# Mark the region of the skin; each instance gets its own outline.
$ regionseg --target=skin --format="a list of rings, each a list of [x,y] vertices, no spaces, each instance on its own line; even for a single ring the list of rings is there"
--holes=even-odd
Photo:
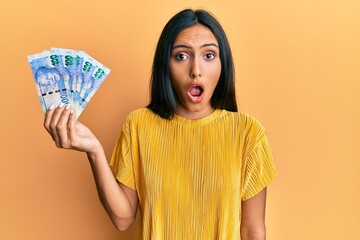
[[[265,214],[266,198],[267,188],[265,188],[253,197],[245,201],[242,201],[241,207],[242,211],[242,215],[240,231],[241,239],[244,240],[265,240],[266,238],[265,218]]]
[[[174,42],[170,60],[170,73],[173,86],[178,98],[179,102],[176,109],[176,114],[188,119],[198,119],[210,115],[214,110],[210,102],[212,95],[217,84],[218,83],[221,71],[221,64],[218,43],[213,33],[205,26],[198,24],[196,25],[185,29],[179,33]],[[192,86],[199,86],[203,89],[202,96],[199,98],[192,97],[189,91]]]
[[[181,31],[175,39],[170,61],[170,72],[173,85],[179,101],[176,110],[176,114],[188,119],[199,119],[207,116],[214,111],[210,101],[219,79],[221,71],[221,64],[218,43],[215,36],[210,29],[200,24],[198,24]],[[242,202],[242,218],[240,231],[242,240],[265,240],[265,216],[266,194],[266,188],[257,195],[247,200]],[[203,89],[203,95],[202,100],[198,102],[196,98],[194,100],[189,93],[189,88],[194,85],[200,85]]]
[[[75,120],[75,113],[72,109],[61,104],[58,108],[51,107],[45,115],[44,126],[51,136],[58,148],[71,149],[86,152],[91,166],[98,192],[99,197],[102,204],[112,221],[118,230],[123,231],[132,225],[135,221],[138,204],[138,199],[136,191],[127,187],[119,182],[115,179],[109,166],[102,146],[98,140],[90,130],[84,125]]]
[[[180,32],[174,42],[170,63],[170,71],[173,85],[179,101],[176,110],[176,114],[187,119],[199,119],[207,116],[214,111],[210,102],[214,90],[218,82],[221,70],[218,43],[212,32],[205,26],[198,24]],[[58,148],[71,149],[86,152],[90,163],[101,202],[117,229],[123,231],[134,223],[138,206],[138,197],[136,191],[120,183],[115,179],[109,166],[102,146],[98,140],[88,128],[76,120],[74,111],[68,106],[61,105],[49,109],[45,115],[44,126],[53,139]],[[266,187],[261,192],[241,204],[242,214],[240,233],[242,240],[265,240],[265,221]],[[193,97],[190,89],[194,86],[200,86],[203,90],[200,97]]]

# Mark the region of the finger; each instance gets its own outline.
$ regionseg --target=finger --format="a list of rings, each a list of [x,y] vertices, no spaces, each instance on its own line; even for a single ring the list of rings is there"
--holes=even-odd
[[[70,147],[69,142],[67,131],[67,126],[69,118],[70,112],[70,105],[67,105],[61,114],[57,124],[56,127],[57,133],[61,147],[65,148],[69,148]]]
[[[67,130],[69,139],[72,144],[74,144],[76,142],[77,138],[75,127],[76,121],[76,113],[74,109],[70,109],[70,113],[69,120],[67,126]]]
[[[61,146],[57,131],[57,124],[62,113],[65,107],[65,106],[62,102],[54,111],[52,118],[50,122],[50,132],[53,139],[54,140],[57,147],[61,147]]]
[[[51,133],[50,128],[50,124],[54,111],[55,106],[53,105],[51,105],[49,109],[46,112],[43,125],[45,129],[46,129],[48,133]]]

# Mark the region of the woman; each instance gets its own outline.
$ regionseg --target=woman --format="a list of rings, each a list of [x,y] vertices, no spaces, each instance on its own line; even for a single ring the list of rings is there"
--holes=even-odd
[[[276,176],[269,144],[265,131],[259,122],[249,115],[237,112],[235,96],[233,64],[230,47],[224,32],[217,20],[207,12],[202,10],[195,11],[187,9],[176,14],[165,26],[158,43],[153,64],[151,88],[151,101],[147,108],[138,109],[130,113],[124,125],[110,161],[110,168],[100,143],[90,130],[80,123],[75,121],[75,114],[70,106],[51,107],[46,113],[44,125],[54,140],[57,147],[73,149],[86,152],[91,165],[101,202],[117,229],[126,230],[134,221],[139,208],[139,231],[140,239],[240,239],[265,239],[265,226],[264,222],[266,193],[266,186]]]

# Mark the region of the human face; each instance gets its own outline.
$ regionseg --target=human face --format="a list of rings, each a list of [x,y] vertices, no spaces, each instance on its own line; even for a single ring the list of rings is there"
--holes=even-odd
[[[172,48],[170,60],[170,74],[173,87],[177,95],[178,101],[176,108],[176,114],[187,119],[199,119],[209,115],[214,111],[210,101],[219,80],[221,69],[221,64],[218,43],[215,36],[210,29],[201,24],[197,24],[193,26],[185,29],[180,32],[175,39]]]
[[[48,69],[38,75],[37,80],[41,86],[48,86],[55,85],[60,79],[60,75],[55,71],[50,70],[52,69]]]

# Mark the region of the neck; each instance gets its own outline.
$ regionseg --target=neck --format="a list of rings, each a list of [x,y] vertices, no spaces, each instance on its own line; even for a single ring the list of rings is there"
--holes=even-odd
[[[179,116],[186,119],[191,120],[197,120],[203,118],[212,114],[215,110],[215,109],[211,107],[197,111],[192,111],[178,106],[175,113]]]

